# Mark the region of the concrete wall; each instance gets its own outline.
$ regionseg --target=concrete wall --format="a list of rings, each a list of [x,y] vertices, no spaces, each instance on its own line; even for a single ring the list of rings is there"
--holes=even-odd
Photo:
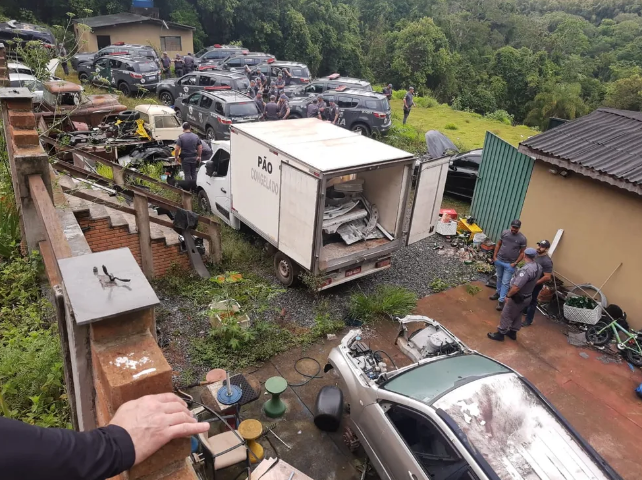
[[[171,28],[167,30],[159,25],[149,24],[136,24],[132,23],[111,27],[96,28],[91,31],[84,31],[76,26],[76,32],[79,42],[79,52],[95,52],[98,50],[97,39],[97,35],[109,35],[112,44],[118,42],[146,45],[150,44],[159,51],[161,50],[160,36],[179,36],[182,38],[181,45],[183,50],[177,51],[168,50],[168,54],[173,57],[176,53],[184,55],[189,52],[194,53],[193,38],[193,30],[188,30]]]
[[[640,294],[639,281],[642,270],[642,253],[638,250],[642,236],[642,197],[575,173],[566,178],[548,172],[552,166],[536,160],[521,216],[523,233],[527,236],[529,245],[534,247],[536,242],[543,239],[552,241],[558,229],[565,229],[558,247],[553,256],[555,270],[577,283],[590,283],[599,287],[619,264],[624,263],[603,289],[609,302],[620,305],[627,313],[630,324],[636,328],[642,328],[642,298]]]

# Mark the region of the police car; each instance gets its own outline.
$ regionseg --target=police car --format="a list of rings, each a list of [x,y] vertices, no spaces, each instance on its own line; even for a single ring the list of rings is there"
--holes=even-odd
[[[317,95],[329,90],[334,90],[341,87],[369,91],[373,91],[371,84],[365,80],[349,77],[342,77],[338,72],[328,76],[315,79],[307,85],[293,85],[286,87],[285,92],[288,97],[296,97],[313,95]]]
[[[246,66],[252,69],[256,66],[265,63],[270,63],[275,61],[275,57],[271,54],[259,52],[245,52],[240,54],[230,56],[222,61],[214,63],[210,62],[201,63],[198,67],[199,70],[223,70],[244,72]]]
[[[119,42],[103,48],[97,52],[89,53],[78,53],[71,58],[70,62],[74,70],[78,70],[78,66],[82,63],[88,62],[90,63],[99,58],[106,56],[127,56],[144,57],[157,63],[159,59],[153,47],[148,45],[130,44],[126,44],[123,42]]]
[[[201,132],[210,140],[225,140],[230,138],[230,124],[258,121],[260,116],[256,103],[248,96],[234,91],[204,91],[192,93],[190,96],[177,99],[174,106],[177,116],[184,122],[188,122],[192,127]]]
[[[250,53],[247,49],[243,47],[231,45],[224,45],[216,44],[212,46],[204,48],[195,54],[195,62],[197,65],[202,63],[213,64],[219,63],[228,57],[245,53]]]
[[[369,137],[372,133],[385,134],[391,126],[391,110],[386,96],[380,93],[362,90],[339,87],[336,91],[327,91],[321,95],[328,107],[332,99],[339,108],[339,117],[337,125]],[[305,118],[307,114],[307,107],[317,96],[294,98],[290,100],[290,118]]]
[[[231,90],[246,92],[249,87],[249,81],[245,75],[237,73],[218,71],[208,71],[206,72],[194,72],[187,74],[180,78],[163,80],[159,83],[156,90],[158,97],[163,104],[168,106],[173,105],[176,99],[187,96],[194,92],[204,90],[208,91]]]
[[[280,61],[276,61],[262,64],[255,68],[252,75],[253,78],[259,76],[259,72],[266,76],[267,85],[269,85],[277,80],[279,74],[282,74],[282,76],[288,86],[303,85],[308,85],[310,82],[310,72],[307,65],[299,62]],[[291,77],[286,76],[282,69],[286,69],[291,75]]]
[[[91,63],[81,63],[78,67],[78,79],[84,83],[91,83],[97,86],[108,87],[115,87],[127,96],[138,92],[155,91],[160,78],[161,71],[155,62],[145,57],[106,56],[95,60]]]

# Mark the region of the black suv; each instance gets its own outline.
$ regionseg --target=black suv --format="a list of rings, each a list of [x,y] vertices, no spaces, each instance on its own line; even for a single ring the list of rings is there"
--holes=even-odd
[[[156,90],[158,97],[162,103],[169,106],[174,104],[177,99],[188,96],[192,93],[203,90],[207,91],[228,90],[233,90],[245,93],[249,87],[249,80],[244,74],[221,71],[205,71],[203,72],[193,72],[177,79],[172,79],[162,80],[158,85]]]
[[[277,79],[280,72],[286,82],[286,86],[306,85],[310,83],[310,73],[306,64],[296,62],[282,61],[278,61],[262,64],[254,68],[252,75],[253,78],[257,76],[259,71],[266,76],[268,86]],[[292,75],[289,77],[284,73],[282,73],[284,68]]]
[[[260,116],[257,105],[249,96],[233,91],[204,91],[193,93],[188,97],[184,97],[176,101],[174,108],[178,117],[189,123],[197,130],[204,133],[208,139],[213,140],[230,139],[230,124],[258,121]]]
[[[365,80],[349,77],[343,77],[337,73],[324,77],[316,78],[306,86],[299,85],[287,87],[285,90],[286,95],[289,97],[308,96],[312,94],[320,94],[328,90],[333,90],[342,87],[367,91],[373,91],[371,84]]]
[[[49,47],[55,47],[56,41],[54,36],[51,31],[38,25],[25,23],[14,20],[10,20],[6,22],[0,22],[0,42],[4,44],[7,49],[11,52],[13,43],[19,38],[19,43],[24,43],[30,41],[39,41]]]
[[[153,61],[158,64],[159,60],[155,50],[150,46],[134,44],[117,43],[103,48],[97,52],[91,53],[79,53],[73,56],[70,61],[72,68],[78,71],[79,64],[86,62],[91,62],[101,57],[108,56],[132,56],[143,57]]]
[[[385,134],[391,126],[391,110],[386,96],[380,93],[354,89],[341,89],[332,91],[327,91],[321,95],[327,106],[332,99],[339,108],[339,117],[337,125],[370,137],[371,133]],[[300,97],[290,100],[290,118],[305,118],[307,114],[307,106],[318,96]]]
[[[97,86],[110,87],[115,87],[125,95],[130,95],[137,92],[156,91],[161,72],[156,62],[144,57],[113,56],[99,58],[91,63],[87,62],[81,63],[78,67],[78,77],[81,82],[88,82]]]
[[[245,53],[250,53],[247,49],[243,47],[231,45],[222,45],[216,44],[212,46],[204,48],[195,54],[195,63],[198,64],[204,63],[211,64],[216,64],[222,61],[228,57]]]
[[[201,63],[198,68],[202,71],[205,70],[224,70],[245,72],[245,66],[251,67],[251,69],[258,65],[275,61],[275,57],[270,54],[258,52],[248,52],[228,57],[219,63]]]

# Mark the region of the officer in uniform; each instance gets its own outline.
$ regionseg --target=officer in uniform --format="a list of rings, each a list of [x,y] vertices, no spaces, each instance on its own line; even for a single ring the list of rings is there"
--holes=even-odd
[[[326,119],[332,123],[332,124],[336,124],[338,121],[340,112],[338,107],[335,103],[333,99],[331,99],[330,98],[328,107],[326,107]]]
[[[191,132],[191,125],[186,122],[182,124],[183,132],[178,138],[176,142],[175,155],[176,162],[181,164],[185,176],[185,180],[196,180],[196,175],[197,167],[201,160],[203,147],[201,139],[195,134]]]
[[[277,79],[275,83],[276,93],[279,98],[284,92],[285,84],[285,82],[281,73],[279,73]]]
[[[271,94],[270,99],[265,108],[265,116],[268,121],[273,120],[279,120],[279,106],[276,102],[276,96]]]
[[[526,317],[522,325],[524,327],[531,326],[537,309],[539,294],[546,283],[552,278],[553,270],[553,262],[548,253],[550,246],[550,242],[547,240],[543,240],[537,243],[537,255],[534,261],[542,267],[542,276],[537,282],[533,291],[532,294],[531,300],[526,310]]]
[[[288,98],[285,94],[281,94],[279,100],[279,111],[278,116],[280,120],[284,120],[287,119],[290,113],[290,109],[289,105]]]
[[[195,68],[195,60],[191,53],[189,51],[188,54],[184,57],[185,73],[189,73],[193,71]]]
[[[325,111],[327,107],[326,103],[323,98],[322,96],[318,96],[318,105],[320,117],[323,121],[325,119],[325,115],[326,115]]]
[[[268,95],[270,97],[274,96],[278,99],[277,92],[274,81],[272,82],[269,88]]]
[[[184,73],[184,62],[182,58],[179,54],[176,54],[176,56],[174,62],[175,69],[175,73],[178,78],[182,77]]]
[[[250,83],[247,94],[252,98],[255,98],[259,90],[259,88],[256,84],[255,80],[251,80]]]
[[[307,118],[313,118],[315,117],[320,119],[321,118],[318,105],[318,101],[315,97],[312,102],[312,103],[308,104],[307,109]]]
[[[286,86],[288,86],[291,84],[292,76],[292,75],[287,68],[283,68],[282,71],[285,76],[285,80],[284,81]]]
[[[260,86],[263,90],[264,89],[267,87],[267,78],[263,72],[259,69],[258,71]]]
[[[527,248],[524,252],[524,257],[525,265],[515,272],[510,284],[510,288],[506,297],[506,303],[502,311],[497,332],[487,334],[488,338],[498,341],[504,341],[504,337],[507,336],[511,339],[517,340],[517,333],[521,327],[521,315],[524,308],[530,302],[534,288],[542,273],[542,267],[535,260],[537,254],[537,250],[533,248]]]
[[[385,86],[382,93],[388,98],[389,102],[392,98],[393,88],[392,84],[388,84],[386,88]]]
[[[263,118],[264,118],[265,114],[265,110],[266,106],[263,100],[261,92],[257,92],[255,95],[254,101],[259,111],[261,120]]]

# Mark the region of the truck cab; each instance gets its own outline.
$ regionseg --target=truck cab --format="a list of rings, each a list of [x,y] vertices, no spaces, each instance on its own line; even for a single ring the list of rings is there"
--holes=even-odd
[[[202,210],[206,212],[210,211],[225,223],[236,229],[240,228],[240,220],[231,214],[230,163],[230,141],[212,141],[211,146],[213,154],[211,158],[203,163],[197,174],[198,198],[199,205]]]
[[[167,106],[148,104],[136,105],[135,110],[139,113],[140,117],[144,122],[146,128],[151,134],[152,139],[166,143],[175,143],[179,135],[183,134],[182,126],[173,109]]]

